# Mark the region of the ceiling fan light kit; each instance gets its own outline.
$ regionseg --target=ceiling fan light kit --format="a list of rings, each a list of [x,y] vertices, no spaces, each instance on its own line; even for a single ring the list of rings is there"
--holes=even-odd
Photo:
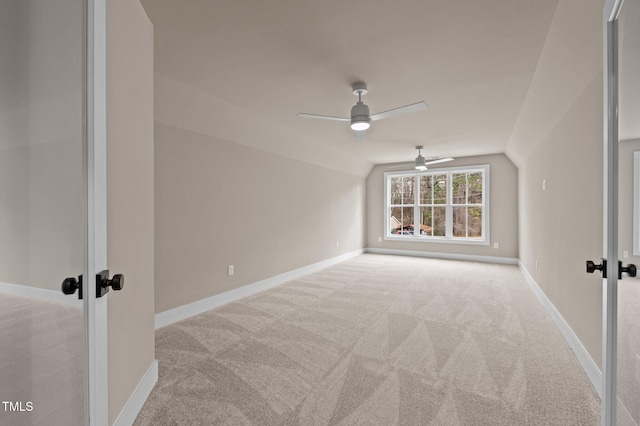
[[[370,126],[372,121],[390,117],[401,114],[416,111],[427,108],[427,104],[423,101],[417,103],[396,108],[371,115],[368,106],[362,102],[362,96],[368,93],[367,87],[365,83],[355,83],[352,88],[352,93],[358,97],[358,102],[351,109],[351,117],[347,118],[305,113],[299,113],[296,117],[305,118],[309,118],[330,120],[337,121],[350,121],[351,128],[356,132],[356,140],[364,140],[365,132]]]
[[[421,154],[421,150],[423,149],[423,146],[415,146],[418,151],[418,155],[415,160],[415,169],[421,171],[427,171],[426,160]]]
[[[368,117],[364,117],[358,116],[360,117],[356,117],[352,118],[351,123],[351,128],[356,131],[360,131],[367,130],[370,126],[370,120],[368,120]]]
[[[426,165],[425,166],[425,161],[424,157],[420,157],[415,159],[415,169],[421,171],[425,171],[428,169]]]
[[[367,119],[363,120],[355,118],[351,120],[351,128],[355,131],[362,131],[366,130],[370,127],[370,123]]]
[[[362,96],[368,92],[364,83],[358,83],[353,86],[353,94],[358,96],[358,103],[351,108],[351,128],[356,131],[368,130],[371,120],[369,114],[369,107],[361,101]]]

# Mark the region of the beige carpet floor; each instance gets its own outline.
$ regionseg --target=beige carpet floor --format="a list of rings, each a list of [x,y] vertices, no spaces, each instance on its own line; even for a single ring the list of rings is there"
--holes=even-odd
[[[492,425],[599,425],[600,401],[573,353],[515,266],[367,254],[158,330],[156,336],[159,381],[137,419],[135,425]]]
[[[0,426],[54,425],[75,426],[84,424],[84,346],[83,311],[81,306],[70,306],[13,295],[0,292],[0,402],[21,402],[23,410],[27,410],[26,403],[31,401],[32,411],[12,411],[4,404],[0,405]]]

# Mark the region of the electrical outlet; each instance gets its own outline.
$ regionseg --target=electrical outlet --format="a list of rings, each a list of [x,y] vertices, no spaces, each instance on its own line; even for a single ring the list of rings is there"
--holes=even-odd
[[[539,268],[539,262],[536,258],[535,265],[535,269],[538,270]]]
[[[228,275],[229,276],[234,275],[234,265],[228,265],[227,271]]]
[[[542,188],[543,190],[547,190],[547,179],[543,179],[542,184]]]
[[[337,240],[335,245],[337,249],[338,247],[339,249],[339,243]]]
[[[493,249],[498,249],[499,247],[499,243],[497,242],[495,242],[493,246],[495,248]]]
[[[378,242],[382,242],[382,237],[379,236],[378,238]]]
[[[623,253],[623,258],[627,259],[629,256],[629,252],[626,250],[624,250]]]

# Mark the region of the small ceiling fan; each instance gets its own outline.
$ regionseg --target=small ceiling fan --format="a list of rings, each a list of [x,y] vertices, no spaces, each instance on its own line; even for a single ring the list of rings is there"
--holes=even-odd
[[[347,118],[305,113],[298,113],[296,117],[303,118],[307,118],[331,120],[336,121],[351,122],[351,127],[356,133],[356,140],[361,141],[366,140],[366,131],[370,126],[370,122],[402,114],[422,110],[428,107],[424,101],[400,107],[370,115],[368,106],[362,102],[362,96],[368,93],[367,87],[365,83],[355,83],[352,88],[352,93],[358,97],[358,102],[351,108],[351,117]]]
[[[423,146],[417,146],[414,148],[418,151],[418,155],[413,163],[406,163],[398,165],[388,166],[387,165],[387,169],[405,168],[409,165],[413,165],[416,170],[423,171],[427,170],[427,166],[430,165],[452,161],[455,159],[451,157],[442,158],[438,157],[433,157],[426,159],[422,156],[421,151],[423,149]]]

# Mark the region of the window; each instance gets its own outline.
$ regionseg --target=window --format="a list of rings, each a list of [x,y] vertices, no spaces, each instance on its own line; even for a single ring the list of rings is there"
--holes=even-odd
[[[422,172],[385,172],[385,239],[404,239],[418,241],[456,242],[465,243],[489,244],[489,212],[488,193],[489,165],[464,167],[446,168]]]

